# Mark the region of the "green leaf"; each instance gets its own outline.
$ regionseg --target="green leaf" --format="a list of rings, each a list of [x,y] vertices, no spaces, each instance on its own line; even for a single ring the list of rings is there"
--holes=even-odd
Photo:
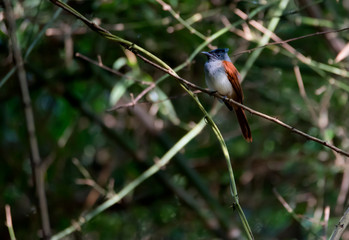
[[[180,124],[180,120],[177,115],[175,109],[170,100],[168,100],[167,101],[168,97],[160,88],[156,88],[148,94],[148,96],[152,102],[159,102],[159,110],[162,115],[166,117],[175,125],[176,125]]]
[[[112,89],[111,94],[110,92],[109,102],[111,106],[114,106],[120,99],[125,93],[129,87],[133,85],[135,83],[131,80],[123,78],[122,80],[116,83]]]
[[[113,64],[113,69],[118,70],[122,67],[126,65],[127,63],[127,59],[124,57],[120,57],[122,58],[118,58]]]

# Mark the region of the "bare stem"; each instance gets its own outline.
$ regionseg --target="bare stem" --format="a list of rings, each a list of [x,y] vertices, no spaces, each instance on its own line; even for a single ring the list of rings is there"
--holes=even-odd
[[[9,231],[10,239],[12,240],[16,240],[16,239],[13,227],[12,220],[11,210],[10,206],[6,204],[5,207],[6,223],[6,225]]]
[[[35,124],[30,95],[27,82],[26,75],[21,50],[18,43],[16,35],[16,30],[15,21],[10,1],[8,0],[4,0],[6,17],[8,22],[9,29],[9,33],[12,44],[12,50],[14,55],[14,59],[16,63],[18,76],[19,80],[24,108],[26,124],[29,137],[30,150],[31,154],[31,165],[33,176],[33,181],[35,185],[38,201],[38,205],[41,218],[43,239],[48,238],[51,234],[49,216],[45,192],[44,176],[44,172],[42,167],[40,166],[41,162],[37,140],[36,135]]]

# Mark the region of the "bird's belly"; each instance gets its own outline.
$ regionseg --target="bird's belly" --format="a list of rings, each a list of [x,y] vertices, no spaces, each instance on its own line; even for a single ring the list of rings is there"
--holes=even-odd
[[[220,94],[224,96],[231,97],[233,97],[234,93],[234,91],[232,85],[227,77],[225,72],[221,71],[217,71],[213,74],[210,74],[210,73],[206,75],[206,82],[209,88],[215,90]]]

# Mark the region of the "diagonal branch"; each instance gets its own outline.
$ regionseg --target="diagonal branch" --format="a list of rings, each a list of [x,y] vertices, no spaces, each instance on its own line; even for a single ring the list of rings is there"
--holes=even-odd
[[[318,32],[313,33],[304,35],[297,37],[292,38],[285,40],[278,39],[276,42],[271,42],[264,45],[249,49],[233,54],[233,56],[236,56],[241,55],[247,53],[251,53],[251,52],[261,48],[264,48],[268,46],[275,45],[283,44],[294,41],[300,40],[306,38],[312,37],[320,35],[324,35],[330,33],[336,33],[349,30],[349,27],[345,27],[343,28],[330,30]],[[253,21],[253,20],[248,23],[254,22],[252,23],[255,23],[250,25],[258,26],[257,25],[258,21]],[[240,15],[245,19],[247,19],[248,17],[247,15],[243,14],[245,15]],[[236,12],[243,13],[237,9]]]
[[[152,85],[153,83],[145,81],[141,81],[141,80],[134,79],[122,73],[104,65],[101,61],[98,61],[98,62],[89,58],[86,56],[80,53],[76,53],[75,56],[75,57],[80,58],[103,69],[116,75],[120,77],[123,77],[129,80],[131,80],[135,82],[137,82],[144,85]]]
[[[161,5],[162,5],[164,11],[169,11],[172,16],[176,19],[192,33],[196,35],[202,39],[205,40],[207,40],[207,37],[206,37],[201,33],[191,26],[186,21],[181,18],[179,13],[177,13],[172,9],[171,5],[168,4],[161,0],[155,0]]]
[[[334,230],[330,238],[330,240],[339,240],[341,237],[344,231],[349,223],[349,208],[348,208],[343,215],[337,225],[336,225]]]

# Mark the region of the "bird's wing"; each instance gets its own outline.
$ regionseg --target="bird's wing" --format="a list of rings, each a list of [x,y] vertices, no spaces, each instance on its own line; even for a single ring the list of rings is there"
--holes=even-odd
[[[243,99],[243,92],[239,81],[240,79],[240,75],[238,71],[232,63],[228,61],[223,60],[223,65],[227,74],[229,80],[232,85],[233,88],[236,95],[234,99],[235,100],[241,103],[242,103]]]

